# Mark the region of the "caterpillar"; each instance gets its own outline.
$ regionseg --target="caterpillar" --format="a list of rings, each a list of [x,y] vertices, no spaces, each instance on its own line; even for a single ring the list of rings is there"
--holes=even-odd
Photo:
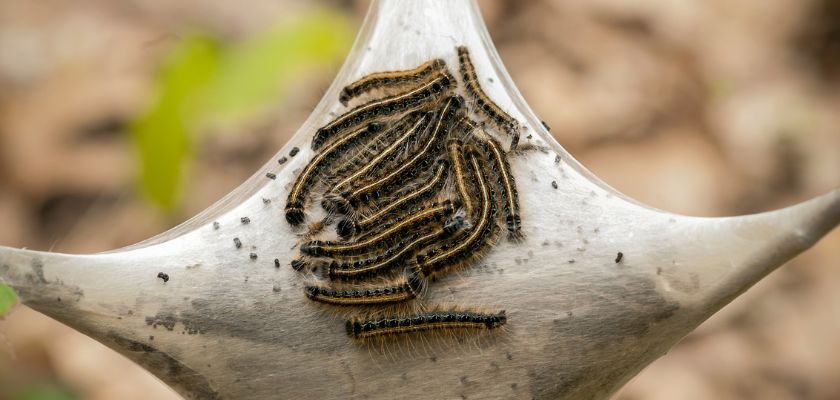
[[[396,315],[384,315],[373,318],[359,317],[354,317],[346,322],[346,328],[348,335],[362,342],[370,339],[428,331],[445,330],[490,330],[499,328],[506,324],[507,318],[505,311],[494,313],[484,313],[475,311],[454,309],[431,311],[402,316]]]
[[[309,285],[305,287],[305,295],[312,300],[333,305],[350,306],[375,305],[404,302],[415,298],[424,290],[424,281],[414,273],[407,277],[403,277],[395,282],[383,285],[374,285],[353,289],[336,289],[328,287]]]
[[[408,256],[421,247],[452,234],[461,228],[464,222],[462,217],[456,217],[447,223],[408,238],[385,252],[374,257],[366,259],[340,263],[333,261],[329,268],[329,278],[334,279],[341,279],[356,278],[379,274],[397,265]]]
[[[383,176],[379,177],[348,193],[341,196],[346,202],[352,203],[353,201],[380,190],[397,179],[418,169],[422,169],[429,161],[430,156],[437,153],[437,145],[448,130],[449,124],[460,109],[463,103],[463,98],[459,96],[450,96],[440,111],[431,133],[421,149],[418,150],[415,154],[392,171],[387,173]]]
[[[375,212],[355,222],[351,219],[342,219],[337,225],[337,233],[343,238],[348,238],[359,232],[365,231],[378,224],[382,223],[385,218],[392,214],[406,209],[410,205],[437,192],[445,181],[449,170],[449,163],[447,160],[439,159],[434,172],[431,176],[430,179],[420,186],[399,197]]]
[[[325,168],[338,156],[360,140],[373,133],[380,131],[384,125],[374,122],[362,128],[356,130],[334,142],[314,157],[297,177],[292,187],[288,196],[285,208],[286,220],[292,225],[297,225],[304,221],[304,206],[305,198],[312,186],[312,184],[324,168]]]
[[[350,100],[372,90],[383,87],[401,85],[410,82],[421,80],[436,71],[444,70],[445,66],[445,62],[441,59],[434,59],[424,63],[417,67],[412,69],[400,71],[390,71],[374,73],[366,76],[344,87],[340,94],[339,99],[342,104],[346,106]]]
[[[316,257],[331,256],[372,252],[393,240],[398,232],[428,221],[441,220],[454,212],[453,204],[448,200],[441,203],[436,203],[429,207],[421,209],[403,219],[389,228],[378,233],[366,239],[351,243],[314,240],[301,245],[300,250],[302,254]]]
[[[479,201],[477,205],[477,216],[471,227],[462,235],[453,241],[445,243],[438,248],[417,256],[416,270],[424,276],[432,278],[441,270],[470,255],[485,243],[493,231],[495,214],[496,210],[493,198],[493,192],[487,183],[481,161],[474,150],[470,149],[466,157],[469,160],[479,194]]]
[[[491,121],[499,127],[507,132],[511,137],[510,150],[515,149],[519,140],[519,123],[502,109],[488,97],[481,87],[474,66],[470,57],[468,49],[464,46],[459,46],[457,49],[459,60],[461,74],[464,84],[466,90],[475,101],[478,109]]]
[[[435,78],[408,92],[394,95],[379,100],[375,100],[356,107],[338,117],[331,122],[316,131],[312,141],[312,149],[317,150],[335,135],[366,122],[375,117],[392,115],[405,110],[417,107],[432,100],[449,88],[452,82],[451,76],[446,71],[441,71],[435,74]]]
[[[509,236],[512,240],[516,240],[522,237],[521,230],[521,219],[520,215],[518,193],[514,179],[510,171],[510,166],[507,160],[505,152],[501,148],[500,144],[480,128],[475,135],[476,140],[484,149],[489,154],[488,157],[492,165],[492,170],[496,176],[498,185],[502,188],[503,210],[505,214],[505,221]]]

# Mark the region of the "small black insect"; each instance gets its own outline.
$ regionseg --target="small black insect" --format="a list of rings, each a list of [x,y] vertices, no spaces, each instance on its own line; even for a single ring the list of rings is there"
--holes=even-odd
[[[249,224],[251,222],[249,217],[242,217],[240,220],[242,224]]]
[[[257,254],[252,252],[249,256],[252,261],[255,261],[258,257],[258,255]]]
[[[616,257],[615,259],[615,263],[619,263],[623,260],[623,256],[624,256],[622,252],[618,252]]]
[[[276,179],[276,174],[272,173],[268,172],[270,173],[266,173],[266,177],[273,180]]]
[[[558,185],[556,181],[552,181],[551,184],[552,188],[554,189],[558,189]]]
[[[165,284],[169,279],[169,275],[163,272],[159,272],[157,275],[157,278],[159,278],[163,280]]]
[[[293,147],[290,151],[289,156],[292,157],[296,156],[298,153],[300,149],[297,147]]]
[[[241,240],[238,238],[234,238],[233,241],[237,249],[241,248],[242,246]]]
[[[282,157],[278,159],[278,164],[282,165],[283,164],[288,161],[287,157],[283,156]]]

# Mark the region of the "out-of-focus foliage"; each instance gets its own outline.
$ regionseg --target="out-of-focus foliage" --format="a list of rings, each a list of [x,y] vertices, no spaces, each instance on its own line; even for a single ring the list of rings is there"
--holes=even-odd
[[[11,396],[11,400],[74,400],[79,397],[66,388],[53,383],[37,383],[35,384],[27,385]]]
[[[216,41],[210,38],[201,36],[195,36],[184,39],[173,49],[166,64],[162,69],[158,78],[158,97],[148,113],[135,122],[131,129],[141,165],[140,184],[143,190],[155,204],[165,208],[171,207],[174,203],[182,166],[189,151],[190,143],[188,125],[196,111],[194,104],[197,96],[210,80],[216,69],[220,53],[220,47]]]
[[[279,25],[230,50],[220,62],[218,72],[208,87],[202,99],[202,117],[224,122],[234,122],[259,111],[269,103],[286,94],[286,90],[303,71],[334,64],[342,59],[348,50],[353,36],[353,31],[345,15],[321,12],[291,23]]]
[[[291,23],[278,25],[242,43],[227,45],[209,36],[195,35],[184,38],[173,48],[157,78],[157,98],[147,113],[136,120],[131,128],[141,165],[140,176],[140,187],[156,205],[170,210],[176,203],[181,175],[189,158],[193,136],[208,124],[235,123],[251,117],[286,94],[286,90],[301,72],[335,64],[341,60],[349,47],[352,31],[349,21],[342,14],[319,12],[302,17]]]
[[[0,282],[0,317],[4,316],[11,308],[17,301],[17,297],[11,288]]]

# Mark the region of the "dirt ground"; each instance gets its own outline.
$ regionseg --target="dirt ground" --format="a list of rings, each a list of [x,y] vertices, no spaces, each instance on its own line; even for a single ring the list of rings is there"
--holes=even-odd
[[[697,216],[724,216],[776,209],[840,187],[840,0],[625,0],[485,1],[481,3],[490,31],[506,65],[526,100],[549,126],[559,142],[603,180],[630,196],[660,209]],[[277,110],[258,122],[220,135],[201,136],[180,207],[170,215],[155,210],[136,191],[137,164],[125,124],[149,104],[153,74],[169,46],[187,26],[199,26],[232,41],[246,37],[278,19],[314,6],[286,0],[200,0],[3,0],[0,4],[0,245],[76,253],[103,251],[131,244],[163,231],[208,206],[253,173],[293,134],[330,82],[329,73],[305,81]],[[839,399],[840,393],[840,233],[837,229],[819,244],[776,272],[712,318],[628,384],[616,399]],[[174,399],[178,396],[140,368],[92,340],[20,305],[0,325],[0,399],[33,382],[55,382],[86,399]],[[319,5],[339,9],[360,23],[367,3],[331,1]]]

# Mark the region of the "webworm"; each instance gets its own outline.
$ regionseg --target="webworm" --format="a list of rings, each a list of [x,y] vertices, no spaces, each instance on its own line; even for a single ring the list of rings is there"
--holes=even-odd
[[[394,283],[378,286],[370,285],[355,289],[340,289],[311,285],[305,287],[305,293],[311,300],[334,305],[350,306],[376,305],[402,302],[410,300],[416,297],[423,291],[424,281],[414,273],[408,277],[403,277]]]
[[[317,131],[312,140],[312,147],[315,151],[335,135],[339,133],[369,121],[372,117],[391,115],[409,109],[414,108],[426,102],[430,102],[450,86],[452,79],[446,71],[437,72],[435,78],[408,92],[398,94],[369,102],[354,108],[338,117]]]
[[[370,74],[352,83],[344,88],[339,97],[341,103],[346,106],[348,102],[352,99],[370,91],[378,88],[390,86],[398,86],[404,84],[421,80],[436,71],[444,70],[445,66],[445,62],[441,59],[435,59],[424,63],[414,69],[399,71],[389,71]]]
[[[400,241],[397,245],[378,256],[353,262],[345,262],[339,263],[334,261],[329,268],[329,277],[333,279],[341,279],[356,278],[374,275],[390,269],[396,266],[415,251],[432,242],[455,232],[463,226],[463,218],[457,217],[450,222],[434,228],[430,231],[411,237],[404,241]]]
[[[499,185],[502,189],[503,195],[503,210],[505,214],[505,220],[510,239],[517,239],[521,238],[521,220],[519,208],[518,193],[514,179],[510,171],[510,166],[507,160],[505,152],[501,148],[500,144],[483,130],[480,129],[475,131],[475,137],[485,150],[489,153],[488,157],[493,166],[492,170],[495,174]]]
[[[372,252],[393,241],[398,233],[408,228],[430,221],[440,221],[454,212],[452,202],[446,201],[420,210],[407,216],[392,226],[366,239],[355,242],[339,242],[315,240],[303,244],[300,249],[301,253],[315,257],[331,256]]]
[[[440,142],[441,138],[446,134],[449,128],[449,124],[460,109],[463,103],[463,99],[458,95],[449,97],[437,116],[437,120],[432,128],[432,132],[428,137],[422,148],[417,151],[413,156],[401,164],[392,171],[371,181],[363,186],[352,191],[344,198],[352,204],[353,201],[376,192],[404,175],[409,174],[424,167],[428,163],[430,158],[433,154],[437,154],[437,146]]]
[[[290,191],[285,208],[286,220],[292,225],[297,225],[304,221],[304,208],[305,198],[319,174],[333,161],[338,157],[352,145],[371,134],[382,130],[382,124],[378,123],[372,123],[364,127],[350,133],[333,142],[321,152],[314,157],[297,177]]]
[[[492,233],[494,225],[495,209],[492,191],[488,184],[480,161],[475,151],[470,150],[467,156],[472,170],[478,191],[480,195],[480,200],[477,206],[478,214],[472,225],[463,235],[455,238],[452,242],[446,243],[436,250],[431,251],[417,257],[417,264],[416,269],[425,276],[434,277],[436,272],[448,266],[453,265],[462,259],[470,256],[483,245]]]
[[[384,149],[376,154],[373,158],[364,163],[342,179],[332,187],[326,195],[323,204],[325,209],[347,213],[351,206],[346,202],[341,194],[372,172],[380,169],[385,162],[394,159],[401,149],[414,140],[425,130],[432,118],[432,113],[426,111],[424,114],[416,113],[407,117],[408,123],[399,127],[407,127],[404,133],[397,138]]]
[[[346,324],[347,333],[352,337],[363,342],[368,339],[428,331],[469,330],[491,330],[501,327],[506,324],[507,318],[504,310],[497,313],[485,313],[468,310],[437,310],[402,316],[398,315],[384,315],[373,318],[357,317],[351,318]]]
[[[478,109],[491,121],[502,129],[504,129],[511,137],[510,149],[515,149],[519,139],[519,123],[492,101],[486,94],[481,87],[473,64],[467,48],[463,46],[458,46],[457,50],[459,58],[460,70],[466,90],[475,101]]]
[[[405,211],[411,205],[422,199],[429,197],[438,191],[447,178],[449,163],[445,160],[440,159],[438,162],[435,170],[428,181],[415,189],[396,199],[376,211],[362,218],[357,223],[350,219],[343,219],[337,225],[337,232],[341,237],[346,238],[350,237],[359,232],[367,231],[372,227],[380,223],[390,215]]]
[[[455,182],[459,195],[466,210],[467,216],[472,216],[473,210],[473,206],[472,199],[468,191],[463,162],[462,158],[463,148],[463,142],[458,139],[450,139],[447,145],[450,160],[452,164],[455,178]]]

